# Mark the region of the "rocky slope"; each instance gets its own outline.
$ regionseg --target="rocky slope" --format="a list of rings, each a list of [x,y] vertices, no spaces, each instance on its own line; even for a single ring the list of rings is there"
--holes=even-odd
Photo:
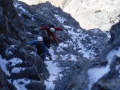
[[[52,63],[56,63],[61,69],[60,75],[62,75],[61,79],[58,73],[58,77],[55,81],[51,81],[54,83],[54,90],[102,90],[119,90],[120,84],[119,85],[120,80],[119,75],[120,66],[119,59],[120,55],[115,53],[119,51],[119,46],[120,46],[119,42],[120,23],[114,24],[110,30],[111,36],[112,36],[110,40],[105,32],[103,32],[99,29],[92,29],[88,31],[85,30],[80,27],[78,22],[73,19],[70,14],[63,12],[62,9],[52,6],[50,2],[42,3],[36,5],[30,6],[25,3],[11,0],[0,0],[0,38],[1,43],[0,44],[0,74],[1,72],[0,79],[0,89],[5,90],[22,90],[26,89],[31,90],[45,90],[46,86],[44,82],[50,77],[50,73],[46,67],[47,67],[40,57],[36,54],[35,49],[29,50],[25,48],[26,42],[35,39],[38,35],[45,36],[45,33],[38,30],[39,26],[46,25],[52,23],[56,26],[62,27],[65,30],[62,32],[57,32],[56,34],[59,41],[59,47],[56,47],[54,43],[52,43],[52,48],[51,46],[50,51],[53,55],[53,59]],[[103,73],[98,78],[96,74],[99,74],[99,71]],[[107,43],[108,39],[110,41]]]
[[[120,19],[120,6],[119,8],[120,1],[118,0],[105,0],[107,1],[101,0],[96,0],[98,1],[92,0],[74,0],[76,1],[72,0],[62,0],[58,1],[54,0],[30,0],[32,1],[26,0],[19,0],[22,1],[30,5],[35,4],[41,3],[42,1],[42,3],[47,1],[51,2],[54,6],[61,7],[63,11],[64,11],[71,14],[72,16],[73,17],[78,21],[81,27],[87,30],[89,29],[98,28],[102,30],[109,30],[113,24],[117,23]]]

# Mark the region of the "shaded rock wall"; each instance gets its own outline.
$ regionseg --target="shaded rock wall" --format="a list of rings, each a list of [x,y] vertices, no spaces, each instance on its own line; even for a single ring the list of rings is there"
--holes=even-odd
[[[4,68],[0,67],[0,74],[1,72],[0,79],[1,77],[0,84],[0,89],[5,90],[17,90],[13,84],[17,79],[25,78],[27,79],[36,80],[36,78],[39,82],[32,83],[31,87],[37,86],[36,87],[37,89],[35,90],[45,90],[45,86],[43,80],[48,78],[49,76],[49,72],[48,72],[44,63],[41,58],[37,55],[36,56],[32,55],[31,54],[32,51],[27,51],[25,47],[26,43],[26,35],[25,31],[26,25],[23,24],[24,19],[20,19],[22,18],[18,16],[18,13],[14,6],[13,1],[14,0],[0,0],[0,35],[0,47],[1,63],[0,63],[2,66],[2,61],[7,63],[6,64],[5,67],[7,68],[8,72],[11,75],[7,75],[5,71],[4,72]],[[12,66],[12,62],[13,64],[14,62],[9,61],[14,58],[20,58],[15,60],[23,59],[22,60],[23,64],[19,65],[19,67],[17,65],[16,66]],[[18,68],[20,67],[25,68],[26,66],[26,70],[25,72],[21,71],[20,73],[16,74],[12,71],[14,68]],[[34,70],[36,72],[33,74],[30,73]],[[31,63],[28,66],[27,62]],[[30,88],[29,84],[27,87],[28,88]],[[39,75],[42,74],[42,76]],[[25,61],[25,65],[24,63]],[[39,83],[39,87],[38,85]]]

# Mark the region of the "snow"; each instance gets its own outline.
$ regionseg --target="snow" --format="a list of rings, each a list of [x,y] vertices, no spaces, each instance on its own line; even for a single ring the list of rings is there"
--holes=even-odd
[[[37,56],[35,52],[31,51],[30,54],[34,56]]]
[[[60,42],[59,47],[68,47],[68,44],[61,43]]]
[[[72,41],[67,41],[65,42],[69,42],[70,45],[73,45],[73,49],[81,48],[82,49],[78,50],[78,53],[83,53],[83,56],[87,58],[91,58],[96,54],[95,52],[91,50],[87,50],[81,42],[81,40],[88,36],[88,34],[82,34],[82,30],[81,29],[77,29],[75,33],[73,28],[67,25],[64,25],[64,23],[66,20],[65,18],[60,16],[60,15],[55,14],[54,17],[61,23],[62,23],[68,34],[71,35]],[[55,85],[54,82],[57,79],[62,77],[62,74],[60,74],[61,70],[57,65],[57,63],[53,63],[53,61],[45,61],[45,63],[50,74],[50,76],[48,80],[45,80],[46,90],[53,90]],[[88,73],[90,84],[89,82],[88,89],[90,90],[93,84],[96,82],[106,74],[110,71],[110,66],[108,65],[105,67],[95,68],[91,68],[87,71],[87,75]],[[12,58],[11,60],[7,61],[6,59],[2,59],[1,54],[0,57],[0,65],[2,69],[5,73],[6,75],[10,76],[10,74],[8,70],[7,69],[6,65],[10,62],[11,62],[11,66],[16,66],[14,65],[22,63],[22,60],[18,58]],[[70,54],[60,55],[56,55],[54,50],[55,49],[51,48],[49,50],[52,55],[52,59],[55,60],[59,59],[58,56],[60,56],[62,60],[68,60],[68,56],[70,61],[71,60],[77,61],[77,59],[75,55]],[[31,81],[24,78],[22,79],[18,79],[13,81],[13,83],[17,89],[18,90],[27,90],[25,86],[25,85],[31,83],[29,82]],[[112,59],[113,59],[114,55],[116,55],[120,56],[120,48],[117,50],[112,50],[108,55],[106,59],[111,63]],[[22,11],[19,14],[20,17],[23,12],[24,12],[28,13],[31,17],[32,20],[34,20],[33,15],[32,15],[25,9],[21,6],[19,5],[21,4],[14,3],[14,6]],[[64,52],[64,48],[70,48],[69,45],[63,42],[64,43],[60,43],[59,46],[56,51],[59,52]],[[12,73],[19,73],[20,71],[25,69],[20,67],[18,68],[14,68],[12,69]],[[12,52],[8,51],[6,51],[7,53],[12,54]],[[117,70],[120,66],[116,66],[116,68]],[[93,40],[92,42],[95,43],[97,42]],[[45,10],[47,10],[47,8],[42,8]],[[32,34],[29,32],[27,32],[27,34]],[[33,51],[31,54],[35,54]],[[97,33],[97,31],[94,32]],[[8,81],[10,81],[9,79]],[[120,74],[120,71],[119,72]]]
[[[87,50],[87,48],[85,48],[81,41],[83,39],[88,36],[90,36],[88,34],[84,34],[83,36],[82,31],[81,29],[81,32],[78,33],[78,32],[75,32],[73,28],[69,26],[65,25],[64,24],[64,28],[69,29],[68,32],[69,36],[70,34],[72,39],[72,44],[73,44],[75,48],[82,48],[77,52],[83,53],[83,56],[87,58],[95,58],[93,57],[96,53],[95,52],[91,50]],[[95,43],[97,42],[93,41],[91,42]],[[78,31],[80,29],[76,30]],[[81,38],[80,36],[81,34]],[[74,45],[74,43],[75,43],[75,44]]]
[[[22,7],[23,6],[18,6],[20,7],[18,8],[24,12],[29,12]]]
[[[28,32],[25,33],[32,35],[32,33]]]
[[[89,76],[89,80],[90,82],[88,86],[89,88],[89,90],[91,90],[92,85],[95,83],[106,74],[110,71],[110,66],[108,65],[105,67],[97,68],[93,68],[89,69],[87,73]]]
[[[34,16],[28,11],[19,4],[17,3],[13,3],[14,7],[22,11],[17,15],[21,16],[21,14],[25,12],[26,13],[32,18],[30,19],[34,21]]]
[[[4,58],[3,60],[0,54],[0,65],[2,69],[5,73],[6,75],[10,76],[10,73],[8,71],[6,66],[8,63]]]
[[[14,48],[16,45],[10,45],[10,47]]]
[[[52,61],[45,61],[45,62],[47,66],[48,72],[49,70],[50,75],[49,79],[45,81],[46,89],[47,90],[53,90],[55,85],[54,84],[54,80],[55,80],[59,77],[57,76],[61,76],[61,77],[63,76],[58,73],[61,71],[60,68],[58,68],[56,63],[52,63]]]
[[[93,56],[97,54],[92,50],[89,50],[85,47],[84,46],[81,41],[83,39],[88,36],[90,36],[88,34],[82,35],[82,29],[80,32],[80,28],[79,30],[78,28],[76,33],[73,28],[67,25],[63,25],[65,29],[69,30],[66,32],[71,36],[72,40],[73,41],[67,41],[60,43],[59,44],[59,48],[58,46],[56,51],[59,53],[59,52],[63,52],[64,53],[65,52],[64,48],[68,49],[69,50],[73,49],[76,50],[79,48],[80,48],[78,51],[78,53],[83,53],[83,56],[87,58],[91,58],[91,59],[95,57]],[[56,52],[52,51],[52,54],[54,58],[55,56],[54,60],[58,58],[57,57],[54,53]],[[73,59],[73,57],[72,55],[71,58],[68,59],[71,60]],[[66,57],[61,57],[62,60],[66,59],[64,58]],[[94,43],[96,43],[96,41],[91,41]],[[75,61],[78,61],[76,60],[78,59],[74,58]],[[66,42],[70,43],[68,44],[64,43]],[[51,50],[52,49],[48,50],[51,51]],[[81,38],[80,36],[81,34]]]
[[[5,52],[6,55],[8,56],[14,54],[12,52],[7,49]]]
[[[14,86],[18,89],[16,90],[27,90],[25,86],[26,85],[30,83],[30,80],[28,80],[24,78],[25,79],[18,79],[13,81]]]
[[[24,71],[26,69],[21,67],[16,67],[14,68],[13,68],[11,72],[13,73],[17,73],[15,74],[20,73],[20,71]]]
[[[61,70],[58,66],[57,68],[57,63],[53,63],[53,61],[45,61],[45,62],[47,66],[47,68],[50,74],[50,76],[48,80],[45,80],[46,90],[53,90],[55,85],[54,84],[54,80],[55,80],[62,77],[62,76],[63,75],[58,73],[62,71]],[[0,65],[2,69],[5,73],[6,75],[11,76],[8,70],[7,71],[7,67],[6,67],[9,62],[11,62],[11,66],[16,66],[14,65],[22,63],[22,60],[18,58],[13,58],[7,61],[6,59],[2,59],[1,54],[0,56]],[[32,81],[25,79],[27,78],[22,78],[24,79],[17,79],[13,81],[14,86],[18,89],[16,90],[27,90],[27,87],[26,89],[25,85],[30,83]],[[19,67],[14,67],[11,72],[13,73],[17,73],[16,74],[20,72],[22,69],[22,71],[26,69],[25,68]],[[9,82],[12,83],[11,80],[12,79],[8,79]]]
[[[70,29],[73,28],[67,25],[62,25],[67,29]]]
[[[106,59],[107,59],[110,64],[115,55],[119,56],[120,58],[120,48],[119,46],[118,50],[113,50],[108,54]]]
[[[24,79],[16,79],[18,80],[14,80],[13,82],[14,86],[18,89],[16,90],[27,90],[25,86],[25,85],[30,83],[30,80]],[[8,62],[6,59],[2,59],[2,57],[0,54],[0,65],[2,69],[5,73],[7,76],[11,76],[9,72],[9,70],[8,72],[6,65],[7,67]],[[13,59],[9,60],[9,62],[13,63],[10,65],[15,66],[17,64],[22,62],[22,60],[18,58],[11,58]],[[19,73],[20,72],[20,68],[19,70],[18,68],[13,68],[12,71],[14,73]],[[7,79],[9,80],[7,81],[11,83],[11,79]],[[23,69],[24,71],[24,68],[21,68],[22,71]]]
[[[120,57],[120,48],[119,46],[118,50],[114,50],[110,51],[106,58],[108,60],[109,64],[105,67],[96,68],[92,68],[87,71],[87,73],[89,76],[89,82],[90,80],[89,86],[89,90],[91,90],[92,85],[96,82],[106,74],[110,71],[110,64],[114,57],[116,55]],[[118,70],[119,66],[120,68],[120,65],[116,65],[115,68],[116,66],[116,70]],[[120,71],[118,71],[118,72],[119,72]]]
[[[13,3],[13,4],[15,7],[16,8],[21,5],[17,3]]]
[[[74,55],[70,55],[71,59],[72,60],[76,61],[76,56]]]
[[[18,58],[13,58],[8,61],[9,62],[13,63],[10,65],[12,66],[16,66],[14,65],[22,63],[22,60]]]
[[[59,15],[55,14],[54,17],[57,18],[60,23],[63,23],[67,20]]]

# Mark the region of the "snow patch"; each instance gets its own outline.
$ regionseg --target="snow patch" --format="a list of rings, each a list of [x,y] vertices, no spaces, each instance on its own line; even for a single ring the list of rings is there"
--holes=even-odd
[[[90,82],[88,86],[89,90],[91,90],[92,85],[95,83],[106,74],[110,71],[110,66],[108,64],[106,67],[96,68],[92,68],[87,71],[87,73],[89,76],[89,80]]]
[[[28,80],[24,78],[25,79],[18,79],[13,81],[14,86],[18,89],[16,90],[27,90],[25,86],[26,85],[30,83],[30,80]]]
[[[45,62],[47,66],[48,72],[49,70],[50,75],[49,79],[45,81],[46,89],[47,90],[54,90],[54,86],[55,86],[53,82],[54,82],[54,80],[58,79],[56,78],[61,78],[62,76],[62,75],[58,73],[62,70],[58,67],[57,68],[57,63],[52,63],[52,61],[45,61]]]

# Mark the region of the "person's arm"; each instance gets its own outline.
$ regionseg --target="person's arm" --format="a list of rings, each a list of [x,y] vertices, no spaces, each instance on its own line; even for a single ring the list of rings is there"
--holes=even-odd
[[[58,41],[54,33],[52,36],[54,40],[58,47]]]
[[[49,30],[49,27],[43,26],[39,28],[41,29],[39,30]]]
[[[37,41],[36,40],[32,40],[34,41],[27,42],[27,46],[25,47],[30,48],[30,45],[36,45]]]
[[[58,27],[53,28],[56,30],[54,31],[63,31],[63,29]]]
[[[26,44],[30,45],[34,45],[38,42],[35,40],[29,42]]]

